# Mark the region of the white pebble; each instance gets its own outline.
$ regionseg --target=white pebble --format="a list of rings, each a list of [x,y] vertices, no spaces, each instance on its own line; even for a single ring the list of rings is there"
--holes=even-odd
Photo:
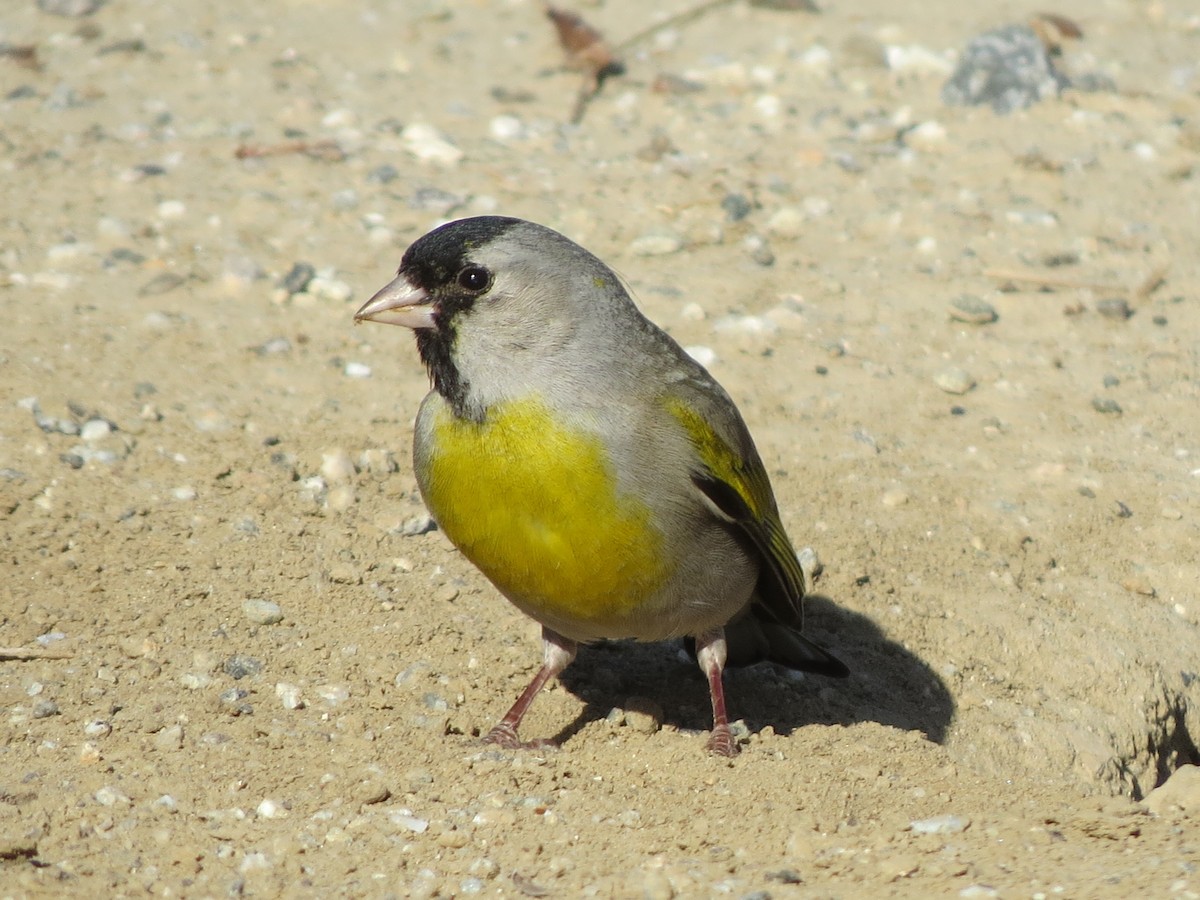
[[[764,94],[757,97],[754,102],[754,108],[757,113],[765,118],[772,118],[778,116],[782,109],[782,101],[777,95],[771,94]]]
[[[931,149],[944,145],[947,140],[947,132],[945,127],[936,121],[930,120],[921,123],[907,132],[905,140],[909,146],[919,149]]]
[[[803,67],[820,74],[829,70],[833,62],[832,54],[828,48],[820,44],[816,44],[807,49],[802,55],[800,61]]]
[[[73,261],[92,250],[92,245],[83,242],[73,241],[69,241],[53,245],[46,251],[47,262],[58,264]]]
[[[680,311],[681,318],[686,321],[702,321],[706,318],[707,314],[705,310],[699,303],[693,302],[689,302],[682,307]]]
[[[100,737],[109,735],[112,731],[112,727],[109,722],[102,720],[94,720],[85,725],[84,732],[87,737]]]
[[[244,601],[242,605],[243,612],[249,620],[257,624],[270,625],[279,623],[284,618],[279,604],[265,599],[251,598]]]
[[[716,352],[709,347],[702,345],[691,345],[683,348],[686,353],[702,366],[707,367],[712,365],[716,360]]]
[[[340,685],[324,685],[317,688],[316,692],[323,700],[332,705],[337,705],[347,700],[350,695],[347,687]]]
[[[172,497],[176,500],[185,502],[195,500],[197,496],[195,488],[191,486],[181,486],[171,490]]]
[[[424,833],[427,829],[429,824],[427,820],[414,816],[409,809],[402,808],[389,812],[389,818],[392,823],[397,826],[416,833]]]
[[[371,377],[372,371],[370,366],[366,364],[358,362],[347,362],[344,368],[344,374],[349,377],[354,378],[363,379]]]
[[[328,484],[344,483],[353,480],[356,473],[356,468],[350,456],[344,449],[335,448],[322,454],[322,463],[320,469],[320,474]]]
[[[178,803],[172,795],[164,794],[154,801],[153,806],[158,809],[174,812],[178,810]]]
[[[256,810],[257,815],[261,818],[268,819],[285,818],[288,814],[287,810],[275,801],[267,797],[261,801]]]
[[[970,825],[970,819],[951,814],[945,814],[921,820],[911,821],[909,827],[914,833],[923,834],[955,834],[963,831]]]
[[[104,786],[95,792],[94,799],[102,805],[110,807],[122,803],[128,803],[130,798],[119,790],[112,786]]]
[[[84,423],[80,430],[80,436],[84,441],[91,442],[103,439],[111,433],[112,429],[110,424],[106,421],[102,419],[93,419]]]
[[[405,150],[419,160],[436,164],[450,166],[458,163],[464,157],[462,151],[439,133],[437,129],[427,123],[415,122],[404,128],[401,137]]]
[[[301,694],[301,690],[298,686],[288,683],[280,682],[275,685],[275,692],[281,703],[284,708],[290,710],[303,709],[306,704]]]
[[[182,218],[187,212],[187,207],[182,201],[174,200],[167,200],[159,203],[157,207],[157,213],[159,217],[165,220],[177,220]]]
[[[947,57],[919,45],[900,46],[896,45],[889,45],[883,48],[887,66],[891,71],[933,75],[950,74],[954,66]]]
[[[261,852],[249,852],[244,856],[239,867],[239,873],[244,874],[256,871],[268,870],[272,868],[272,864],[266,855]]]
[[[309,281],[304,292],[312,296],[335,302],[347,302],[353,295],[353,290],[348,283],[331,277],[317,276]]]
[[[964,394],[971,390],[976,384],[975,379],[966,371],[957,367],[948,367],[935,374],[933,379],[935,384],[945,392],[959,395]]]
[[[337,128],[352,127],[357,125],[357,116],[352,110],[345,108],[339,108],[331,111],[324,116],[321,121],[322,126],[328,128]]]
[[[212,683],[212,677],[206,673],[200,672],[190,672],[179,675],[179,681],[182,686],[189,690],[200,690],[208,686]]]
[[[771,215],[765,226],[767,232],[778,237],[792,238],[800,236],[804,229],[806,217],[803,211],[795,207],[783,207]]]
[[[489,126],[489,132],[492,137],[501,141],[507,141],[522,138],[525,130],[522,122],[518,117],[511,115],[501,115],[493,118]]]
[[[767,318],[754,315],[739,315],[733,314],[718,319],[713,325],[713,330],[719,333],[755,335],[768,335],[779,331],[776,323]]]
[[[683,248],[684,244],[682,237],[678,234],[667,229],[659,229],[644,234],[634,239],[629,246],[630,252],[639,256],[654,256],[667,255],[677,252]]]

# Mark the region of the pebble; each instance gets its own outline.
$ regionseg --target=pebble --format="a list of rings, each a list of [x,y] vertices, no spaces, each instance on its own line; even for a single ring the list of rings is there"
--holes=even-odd
[[[1101,414],[1118,416],[1123,413],[1123,409],[1117,401],[1111,398],[1098,397],[1094,397],[1091,402],[1093,409]]]
[[[256,808],[256,813],[258,817],[265,819],[277,819],[287,817],[288,811],[284,806],[269,798],[264,798]]]
[[[909,827],[912,832],[919,834],[937,834],[941,835],[962,833],[970,824],[970,819],[952,814],[945,814],[925,819],[911,821]]]
[[[1156,596],[1156,590],[1146,578],[1134,575],[1124,578],[1121,582],[1121,586],[1128,591],[1142,596],[1151,597]]]
[[[306,705],[302,696],[301,689],[296,685],[288,683],[280,682],[275,685],[275,694],[280,701],[283,708],[290,710],[303,709]]]
[[[32,712],[33,719],[42,719],[61,714],[58,704],[54,700],[45,699],[37,702],[34,706]]]
[[[327,703],[331,705],[338,705],[349,699],[350,693],[348,688],[342,685],[328,684],[317,687],[316,692],[319,697]]]
[[[1125,321],[1133,315],[1133,311],[1126,300],[1122,298],[1106,298],[1098,301],[1095,305],[1096,312],[1103,317],[1115,321]]]
[[[785,238],[796,238],[803,234],[808,217],[801,208],[789,206],[778,209],[769,217],[765,225],[765,230],[773,236]]]
[[[1069,83],[1068,79],[1056,70],[1044,44],[1031,27],[1022,24],[1006,26],[983,33],[969,43],[958,65],[942,88],[942,101],[948,105],[990,105],[997,114],[1004,114],[1028,107],[1044,99],[1057,96]]]
[[[775,264],[776,258],[771,246],[762,236],[756,234],[746,235],[742,243],[742,247],[756,264],[767,268]]]
[[[363,451],[360,455],[358,465],[359,469],[374,475],[383,475],[392,474],[399,471],[399,465],[391,452],[385,449],[377,448],[370,448]]]
[[[344,512],[352,507],[357,501],[356,494],[353,486],[344,484],[331,488],[327,494],[325,506],[335,512]]]
[[[359,362],[351,362],[345,364],[343,371],[347,377],[359,379],[365,379],[371,377],[372,373],[372,369],[369,365]]]
[[[966,371],[957,367],[947,367],[934,375],[933,381],[939,388],[948,393],[959,395],[969,392],[976,384],[975,379]]]
[[[171,496],[178,501],[188,502],[196,499],[197,495],[196,489],[191,486],[181,486],[171,490]]]
[[[951,320],[974,324],[988,324],[996,321],[998,317],[996,309],[989,303],[978,297],[971,295],[962,295],[951,302],[948,310]]]
[[[181,725],[175,724],[157,731],[153,738],[153,746],[160,751],[167,752],[181,749],[183,742],[183,730]]]
[[[892,489],[887,491],[883,494],[881,499],[884,506],[891,508],[898,507],[907,503],[909,499],[909,494],[901,489]]]
[[[753,210],[753,206],[750,200],[740,193],[732,193],[725,196],[721,202],[721,207],[729,221],[734,222],[740,221],[750,215]]]
[[[263,663],[257,658],[239,654],[235,654],[227,658],[222,665],[222,671],[227,675],[236,680],[246,677],[252,677],[258,675],[263,667]]]
[[[272,625],[281,622],[283,618],[282,610],[278,603],[263,599],[251,598],[244,601],[242,605],[242,610],[245,616],[253,623],[264,625]]]
[[[887,68],[894,72],[910,72],[915,74],[942,75],[950,73],[952,69],[952,63],[943,55],[920,45],[885,45],[882,50],[883,59]]]
[[[494,139],[502,141],[509,141],[525,137],[525,127],[520,118],[512,115],[500,115],[493,118],[489,124],[489,133]]]
[[[398,531],[401,536],[419,536],[436,530],[436,524],[431,516],[427,513],[419,513],[406,518],[400,525]]]
[[[1192,765],[1183,765],[1172,773],[1165,782],[1147,795],[1142,803],[1155,815],[1161,816],[1174,812],[1182,813],[1189,817],[1200,816],[1200,766]]]
[[[411,810],[405,808],[389,811],[388,817],[392,824],[400,828],[420,834],[426,831],[429,824],[428,820],[414,816]]]
[[[630,252],[638,256],[659,256],[673,254],[684,248],[684,242],[682,236],[671,230],[665,228],[652,230],[634,239],[629,246]]]
[[[348,302],[353,297],[353,289],[347,282],[328,276],[319,275],[311,280],[307,286],[305,293],[323,300],[340,303]]]
[[[156,210],[160,218],[167,220],[177,220],[183,218],[187,212],[187,207],[182,201],[174,200],[166,200],[159,203]]]
[[[353,480],[357,472],[356,468],[349,454],[343,448],[334,448],[323,453],[320,473],[327,483],[331,484],[344,483]]]
[[[390,183],[398,178],[400,174],[399,170],[394,166],[390,164],[383,164],[371,170],[367,175],[366,180],[370,183],[374,183],[385,185]]]
[[[352,791],[352,799],[357,803],[363,805],[371,805],[383,802],[390,798],[392,793],[389,787],[381,781],[375,778],[368,778],[355,785]]]
[[[190,672],[179,675],[179,683],[188,690],[200,690],[209,686],[212,682],[212,677],[206,673],[200,672]]]
[[[453,166],[463,159],[463,151],[459,149],[430,124],[421,122],[415,122],[402,129],[401,138],[405,150],[419,160],[445,166]]]
[[[120,790],[110,785],[106,785],[97,790],[93,796],[97,803],[103,806],[110,807],[120,804],[126,804],[130,802],[130,798]]]
[[[245,700],[249,697],[249,691],[234,687],[221,692],[218,699],[221,708],[225,711],[234,716],[249,715],[253,714],[253,706]]]
[[[289,295],[305,291],[310,283],[316,276],[316,268],[307,262],[296,261],[288,272],[278,283],[278,287]]]
[[[218,410],[211,408],[204,410],[197,415],[193,423],[196,429],[202,432],[216,433],[228,430],[231,426],[229,419]]]
[[[731,314],[715,321],[712,326],[714,331],[718,333],[752,335],[770,335],[778,331],[778,325],[770,319],[762,316],[739,314]]]
[[[99,737],[104,737],[110,735],[112,731],[112,727],[109,722],[102,720],[95,720],[86,724],[84,728],[85,735],[92,738]]]
[[[646,734],[655,734],[661,729],[664,715],[661,705],[649,698],[638,696],[631,696],[624,701],[624,724],[638,732]]]
[[[683,347],[684,352],[686,353],[702,366],[707,367],[713,365],[717,358],[715,352],[712,348],[702,345],[692,345]]]

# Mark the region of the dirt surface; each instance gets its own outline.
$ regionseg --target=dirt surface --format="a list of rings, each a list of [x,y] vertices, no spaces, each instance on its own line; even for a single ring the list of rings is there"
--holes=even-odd
[[[0,511],[0,698],[0,896],[702,896],[1196,897],[1200,892],[1200,684],[1200,350],[1200,20],[1187,3],[1066,2],[1086,36],[1065,48],[1064,69],[1111,78],[1116,90],[1071,91],[1009,116],[941,103],[940,88],[970,37],[1029,15],[1021,4],[831,2],[818,14],[730,4],[620,50],[628,67],[569,125],[579,85],[536,2],[111,3],[84,17],[53,16],[22,0],[0,22]],[[406,332],[351,324],[353,309],[389,278],[409,242],[443,220],[487,211],[520,216],[558,228],[615,266],[649,314],[702,357],[739,403],[769,467],[791,537],[818,550],[826,569],[808,609],[810,632],[854,668],[844,683],[757,667],[728,676],[731,714],[744,721],[743,753],[732,763],[704,755],[708,697],[698,670],[672,645],[591,647],[533,709],[523,733],[563,738],[559,752],[498,752],[479,743],[538,665],[537,633],[426,523],[408,461],[412,418],[428,384]],[[581,10],[615,44],[689,4],[607,1]],[[995,321],[960,321],[949,310],[965,296],[990,306]]]

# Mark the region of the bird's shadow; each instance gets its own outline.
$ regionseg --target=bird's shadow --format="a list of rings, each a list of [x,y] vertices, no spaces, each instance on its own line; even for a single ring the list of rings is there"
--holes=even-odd
[[[919,657],[895,641],[888,640],[870,618],[839,607],[822,594],[805,597],[805,634],[839,657],[852,671],[844,680],[805,673],[802,677],[769,663],[725,671],[726,700],[731,720],[741,718],[753,733],[767,725],[784,735],[807,724],[848,725],[860,722],[873,722],[922,733],[930,741],[942,744],[954,715],[955,703],[943,680]],[[568,740],[590,722],[602,718],[632,695],[651,699],[664,710],[664,723],[683,730],[706,731],[711,727],[711,709],[706,679],[677,643],[645,644],[622,640],[583,646],[575,662],[559,677],[564,687],[585,702],[585,709],[554,738],[557,743]]]

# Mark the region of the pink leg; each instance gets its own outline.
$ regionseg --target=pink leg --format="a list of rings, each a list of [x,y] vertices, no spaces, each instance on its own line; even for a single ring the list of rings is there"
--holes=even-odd
[[[485,742],[495,744],[507,749],[537,749],[557,746],[552,740],[541,740],[523,743],[518,739],[517,730],[534,699],[548,681],[562,672],[575,658],[578,644],[543,626],[543,664],[531,682],[499,723],[486,735]]]
[[[727,656],[727,650],[723,629],[719,628],[696,637],[696,651],[698,663],[708,678],[713,712],[713,728],[706,748],[713,754],[726,757],[733,757],[739,752],[729,727],[726,711],[722,679],[722,675]]]

